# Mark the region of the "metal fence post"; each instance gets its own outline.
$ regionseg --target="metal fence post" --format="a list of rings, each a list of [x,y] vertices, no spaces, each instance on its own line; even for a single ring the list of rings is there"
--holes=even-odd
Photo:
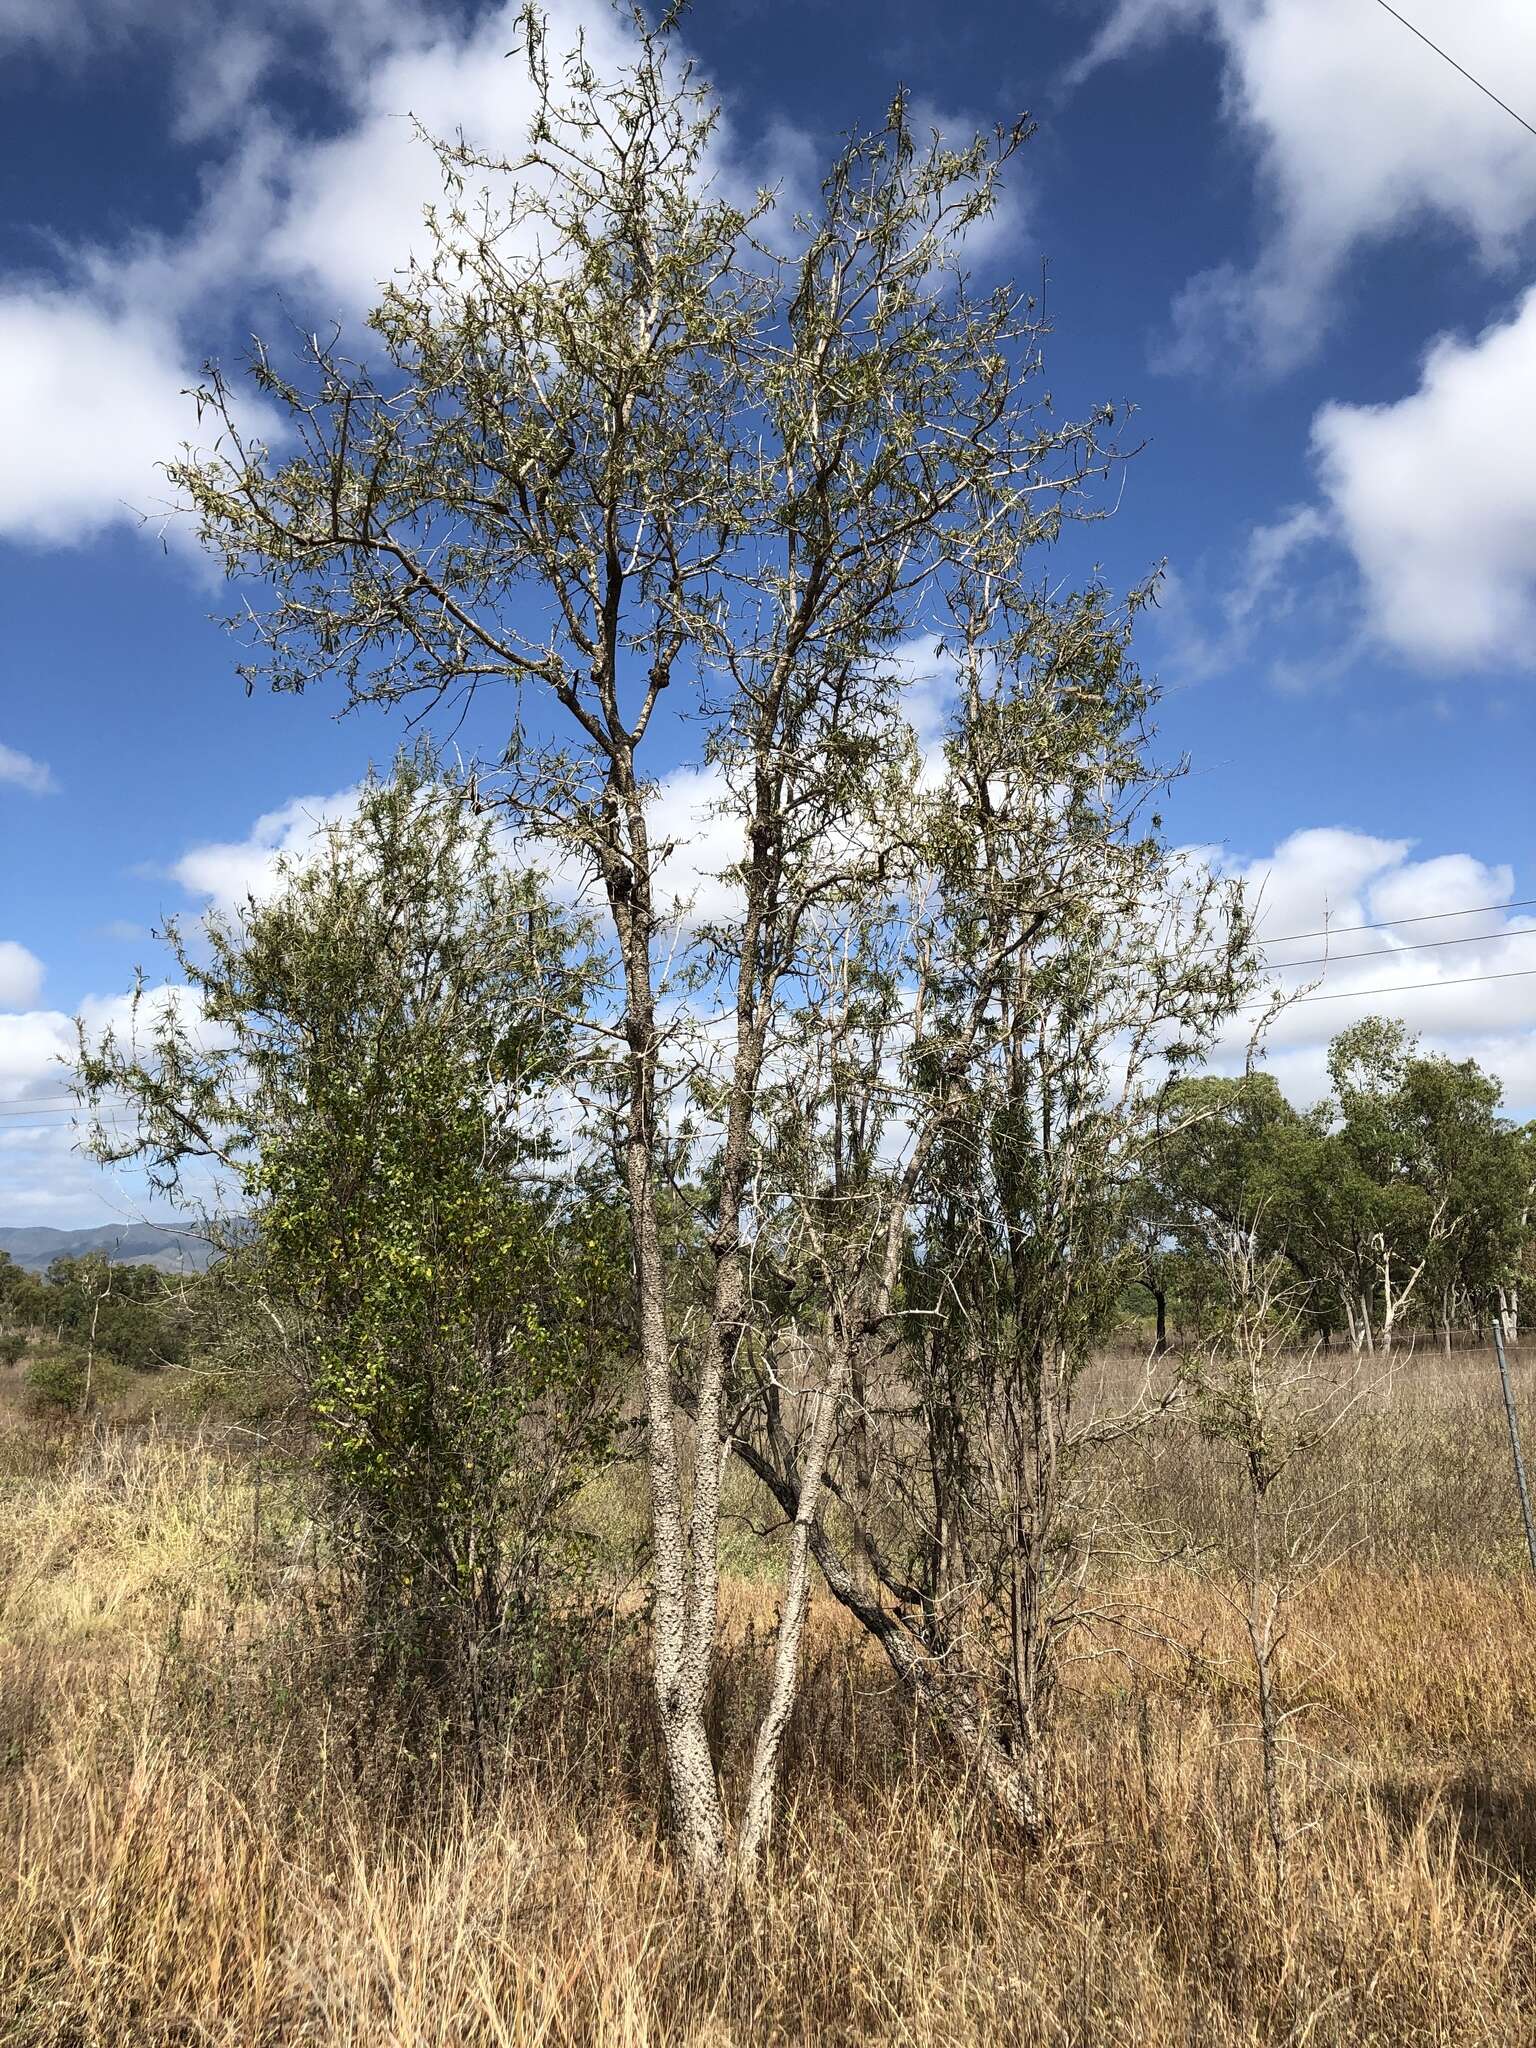
[[[1523,1460],[1518,1426],[1506,1358],[1501,1315],[1496,1311],[1492,1317],[1492,1329],[1502,1388],[1525,1535],[1532,1568],[1536,1573],[1536,1531],[1533,1527],[1532,1512]]]

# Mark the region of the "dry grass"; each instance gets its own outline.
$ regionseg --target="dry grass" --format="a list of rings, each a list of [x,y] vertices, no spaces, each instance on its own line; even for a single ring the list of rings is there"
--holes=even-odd
[[[505,2044],[1048,2043],[1074,2048],[1536,2042],[1536,1596],[1512,1563],[1510,1490],[1496,1394],[1477,1360],[1399,1387],[1328,1453],[1347,1555],[1299,1596],[1287,1684],[1294,1720],[1287,1796],[1301,1825],[1284,1896],[1277,1896],[1261,1821],[1244,1665],[1231,1617],[1201,1576],[1172,1563],[1122,1578],[1116,1596],[1136,1622],[1075,1667],[1055,1759],[1062,1827],[1033,1860],[997,1836],[835,1610],[817,1609],[769,1884],[712,1923],[680,1888],[655,1824],[658,1772],[638,1641],[622,1634],[516,1731],[499,1785],[473,1809],[421,1757],[408,1764],[360,1723],[294,1612],[302,1546],[290,1499],[232,1440],[100,1428],[83,1436],[0,1422],[0,2037],[12,2048],[326,2043],[348,2048],[496,2048]],[[772,1596],[743,1576],[728,1605],[731,1642],[716,1706],[725,1753],[739,1767],[757,1702]],[[1227,1504],[1218,1452],[1176,1432],[1132,1476],[1149,1511],[1219,1521]]]

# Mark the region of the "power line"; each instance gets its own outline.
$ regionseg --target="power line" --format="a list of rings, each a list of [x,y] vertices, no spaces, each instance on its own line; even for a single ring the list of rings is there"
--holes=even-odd
[[[1536,925],[1509,932],[1456,936],[1373,951],[1368,949],[1339,955],[1316,956],[1296,961],[1272,964],[1273,971],[1284,971],[1316,965],[1330,965],[1362,960],[1387,960],[1410,951],[1437,949],[1456,945],[1477,944],[1536,936]]]
[[[1364,987],[1290,998],[1285,1007],[1299,1004],[1342,1000],[1352,998],[1374,1001],[1377,997],[1401,993],[1428,995],[1444,990],[1463,986],[1536,976],[1536,968],[1483,974],[1435,982],[1418,982],[1377,987]],[[1251,1003],[1240,1006],[1245,1010],[1262,1010],[1269,1007],[1269,1003]]]
[[[1346,926],[1328,925],[1309,931],[1258,939],[1258,943],[1266,946],[1297,942],[1307,939],[1347,935],[1366,931],[1391,929],[1445,918],[1478,915],[1536,907],[1536,898],[1488,905],[1389,919]]]
[[[1485,84],[1456,60],[1385,0],[1377,0],[1377,4],[1498,107],[1507,114],[1532,136],[1536,138],[1536,127],[1505,102]]]
[[[1448,918],[1486,915],[1536,908],[1536,897],[1347,925],[1326,925],[1305,931],[1269,937],[1256,936],[1256,943],[1266,948],[1307,940],[1390,930]],[[1315,965],[1336,965],[1351,961],[1388,959],[1399,953],[1536,935],[1535,926],[1521,930],[1458,936],[1415,943],[1378,952],[1366,951],[1269,964],[1275,973]],[[1297,997],[1294,1001],[1334,1001],[1352,994],[1368,995],[1412,992],[1522,977],[1535,969],[1458,978],[1447,982],[1402,984],[1388,989],[1341,991],[1324,995]],[[0,1118],[37,1115],[56,1115],[83,1110],[86,1106],[73,1097],[33,1101],[23,1097],[0,1100]],[[124,1108],[131,1106],[132,1097],[105,1098],[93,1107]],[[55,1123],[32,1128],[65,1128]],[[1263,1004],[1244,1007],[1263,1008]]]
[[[0,1115],[13,1114],[49,1113],[71,1111],[86,1107],[74,1099],[58,1100],[13,1098],[0,1103]],[[100,1106],[109,1108],[124,1106],[131,1098],[125,1097],[103,1098]]]

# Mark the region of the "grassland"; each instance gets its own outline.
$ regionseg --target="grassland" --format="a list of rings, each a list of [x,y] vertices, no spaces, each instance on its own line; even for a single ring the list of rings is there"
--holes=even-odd
[[[8,2048],[226,2047],[506,2048],[506,2044],[1037,2043],[1085,2048],[1432,2043],[1508,2048],[1536,2037],[1536,1595],[1525,1567],[1492,1362],[1476,1354],[1410,1366],[1330,1441],[1311,1483],[1331,1562],[1297,1589],[1284,1668],[1288,1806],[1299,1831],[1280,1883],[1263,1832],[1248,1663],[1206,1539],[1235,1513],[1228,1456],[1181,1422],[1139,1446],[1125,1479],[1130,1523],[1201,1534],[1176,1558],[1131,1546],[1106,1574],[1105,1617],[1069,1670],[1053,1764],[1061,1825],[1033,1858],[1001,1836],[834,1607],[817,1606],[769,1881],[715,1923],[693,1909],[666,1856],[639,1624],[615,1604],[613,1630],[516,1726],[493,1784],[472,1804],[430,1757],[404,1758],[327,1665],[301,1505],[234,1426],[169,1427],[152,1416],[63,1426],[0,1409],[0,2033]],[[739,1770],[765,1674],[760,1637],[774,1615],[758,1537],[737,1536],[717,1716],[727,1756]],[[587,1506],[617,1557],[635,1513],[633,1498],[613,1484]]]

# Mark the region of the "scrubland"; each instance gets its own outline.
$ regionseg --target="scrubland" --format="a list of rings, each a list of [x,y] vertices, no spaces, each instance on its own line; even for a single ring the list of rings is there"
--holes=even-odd
[[[1227,1453],[1180,1420],[1124,1450],[1126,1528],[1162,1533],[1106,1556],[1098,1618],[1067,1667],[1052,1758],[1058,1825],[1034,1855],[1003,1834],[831,1601],[816,1604],[767,1878],[716,1918],[696,1908],[668,1859],[640,1609],[624,1562],[641,1519],[628,1482],[611,1478],[582,1507],[612,1569],[611,1620],[534,1695],[474,1798],[458,1769],[363,1705],[328,1646],[323,1575],[294,1485],[246,1426],[136,1414],[63,1424],[0,1408],[0,2037],[12,2048],[328,2043],[345,2048],[504,2048],[504,2044],[1031,2043],[1113,2048],[1144,2044],[1515,2044],[1536,2038],[1536,1618],[1491,1360],[1472,1354],[1410,1365],[1330,1438],[1308,1482],[1321,1562],[1297,1584],[1281,1668],[1291,1846],[1278,1874],[1263,1823],[1249,1666],[1215,1546],[1234,1510]],[[760,1706],[775,1599],[751,1502],[738,1491],[716,1716],[726,1755],[740,1772]]]

